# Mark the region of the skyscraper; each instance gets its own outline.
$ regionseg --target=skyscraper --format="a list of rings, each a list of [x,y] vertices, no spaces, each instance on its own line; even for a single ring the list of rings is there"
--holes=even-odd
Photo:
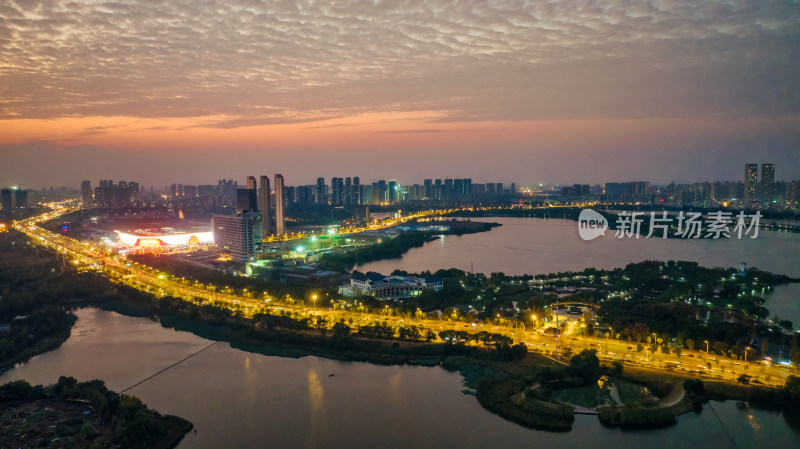
[[[362,203],[361,197],[361,193],[360,178],[356,176],[352,180],[352,203],[357,205]]]
[[[93,201],[93,193],[91,187],[91,183],[88,179],[81,182],[81,193],[83,202],[83,206],[87,208],[92,206]]]
[[[388,182],[388,196],[387,201],[390,203],[396,203],[398,200],[398,185],[397,181],[393,179]]]
[[[352,188],[352,181],[350,177],[346,177],[344,185],[344,199],[343,203],[347,206],[351,206],[353,204],[352,199],[353,199]]]
[[[447,177],[444,181],[444,195],[443,199],[447,201],[451,200],[453,199],[453,195],[454,189],[453,179]]]
[[[323,177],[317,178],[316,191],[317,204],[327,204],[328,200],[326,194],[325,182]]]
[[[10,212],[13,208],[13,201],[12,190],[7,188],[0,191],[0,205],[5,212]]]
[[[28,203],[27,198],[28,194],[28,190],[16,189],[14,191],[14,197],[15,209],[22,209],[27,208]]]
[[[256,180],[255,176],[248,176],[247,179],[247,188],[249,189],[253,189],[255,190],[257,188],[256,184]]]
[[[263,174],[260,178],[259,203],[262,216],[261,227],[262,225],[262,236],[264,237],[269,236],[271,232],[270,219],[270,199],[271,191],[269,177]]]
[[[274,174],[275,194],[275,214],[276,234],[281,235],[285,233],[284,226],[284,177],[280,174]]]
[[[756,199],[757,195],[758,175],[758,164],[745,164],[744,187],[744,202],[746,206]]]
[[[775,199],[775,163],[765,163],[761,165],[760,195],[762,201],[771,202]]]
[[[373,184],[373,203],[383,203],[388,201],[387,185],[385,180],[378,180],[377,183],[377,189],[375,188],[375,184]]]
[[[339,206],[343,204],[344,200],[344,193],[343,191],[344,187],[344,183],[342,178],[338,177],[333,177],[331,180],[331,193],[330,204],[334,206]]]
[[[245,188],[241,188],[236,191],[237,199],[237,210],[242,211],[249,211],[258,210],[257,192],[255,189]]]

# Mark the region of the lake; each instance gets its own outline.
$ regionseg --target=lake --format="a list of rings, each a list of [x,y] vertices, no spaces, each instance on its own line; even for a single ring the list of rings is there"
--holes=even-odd
[[[166,328],[146,318],[135,318],[93,308],[77,310],[78,320],[70,338],[58,349],[42,355],[1,375],[0,383],[23,378],[33,383],[52,383],[62,374],[85,380],[100,378],[113,390],[120,391],[193,354],[198,354],[129,390],[153,409],[190,419],[198,430],[184,438],[180,448],[261,447],[323,448],[528,448],[535,446],[561,448],[647,447],[657,441],[660,448],[798,447],[800,428],[795,417],[751,408],[739,409],[730,401],[705,407],[703,413],[680,416],[677,427],[652,431],[624,432],[602,426],[596,416],[577,416],[571,433],[553,433],[531,430],[506,421],[484,410],[473,396],[462,393],[462,377],[437,367],[383,366],[330,360],[311,356],[297,359],[259,355],[231,348],[227,343],[214,343],[189,333]]]
[[[372,271],[388,274],[397,269],[412,272],[452,268],[485,273],[502,272],[510,275],[535,274],[570,271],[581,271],[588,267],[610,269],[645,260],[687,260],[711,267],[738,267],[743,261],[749,267],[800,278],[800,234],[760,230],[757,239],[689,239],[631,238],[617,239],[611,229],[605,235],[589,242],[579,238],[577,221],[558,219],[492,217],[472,219],[476,221],[495,222],[503,225],[486,232],[459,236],[445,235],[440,239],[410,250],[400,259],[382,260],[360,265],[356,269],[363,272]],[[800,326],[800,283],[777,286],[774,291],[767,294],[767,307],[771,312]]]

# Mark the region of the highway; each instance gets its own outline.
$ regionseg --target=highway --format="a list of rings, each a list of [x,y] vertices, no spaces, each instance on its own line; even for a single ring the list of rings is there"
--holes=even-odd
[[[439,332],[443,330],[461,330],[473,333],[483,331],[509,336],[516,342],[523,342],[532,350],[555,356],[556,343],[561,348],[569,346],[574,354],[583,349],[596,349],[600,358],[607,361],[618,361],[643,367],[703,378],[733,381],[741,374],[746,374],[765,384],[782,386],[790,372],[787,367],[762,365],[716,356],[704,351],[683,349],[682,356],[636,351],[636,343],[612,339],[585,338],[564,334],[557,341],[555,336],[541,334],[541,329],[527,330],[499,325],[474,324],[461,321],[422,319],[400,319],[387,313],[381,314],[360,313],[332,308],[302,307],[277,304],[278,300],[264,292],[247,292],[247,296],[237,295],[228,289],[184,279],[176,279],[168,274],[134,262],[117,255],[103,252],[92,244],[51,232],[38,225],[43,222],[79,209],[80,202],[45,203],[50,211],[34,217],[14,222],[13,227],[29,236],[35,243],[54,249],[82,269],[94,270],[116,283],[126,285],[159,297],[172,296],[199,304],[208,303],[240,311],[247,317],[257,313],[282,311],[305,317],[321,315],[326,318],[328,328],[342,319],[349,323],[363,324],[387,321],[393,326],[416,325]]]

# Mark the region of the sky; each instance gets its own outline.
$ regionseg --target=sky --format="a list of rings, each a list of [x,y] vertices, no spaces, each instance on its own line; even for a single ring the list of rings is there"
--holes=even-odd
[[[312,184],[318,176],[360,176],[363,182],[382,178],[415,184],[425,178],[470,177],[475,182],[516,182],[520,185],[645,180],[660,183],[743,178],[743,164],[774,162],[778,179],[800,179],[800,4],[794,0],[727,0],[423,1],[99,0],[0,0],[0,185],[22,184],[27,187],[77,185],[84,179],[134,180],[146,185],[215,183],[219,179],[284,173],[287,185]]]

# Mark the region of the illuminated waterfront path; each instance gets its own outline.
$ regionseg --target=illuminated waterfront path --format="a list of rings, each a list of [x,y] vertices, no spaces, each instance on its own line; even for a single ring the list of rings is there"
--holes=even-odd
[[[207,303],[239,311],[246,317],[259,313],[286,313],[304,317],[321,316],[325,318],[329,327],[343,319],[356,325],[363,325],[387,322],[394,327],[415,325],[438,332],[445,330],[465,331],[471,333],[486,331],[511,337],[516,342],[522,342],[535,351],[555,354],[555,338],[516,326],[469,323],[425,318],[402,319],[389,314],[388,304],[384,313],[361,313],[345,310],[277,304],[277,298],[270,297],[267,292],[249,292],[245,295],[238,295],[230,289],[172,277],[168,274],[118,256],[104,254],[91,244],[50,232],[37,224],[79,209],[76,202],[46,204],[50,211],[38,216],[15,222],[13,227],[27,235],[36,243],[53,249],[77,265],[94,270],[114,282],[153,294],[158,297],[172,296],[199,304]],[[654,370],[669,371],[673,374],[734,382],[739,375],[745,374],[766,384],[782,387],[790,371],[784,367],[742,364],[737,360],[721,357],[713,358],[705,351],[682,350],[682,357],[635,351],[636,343],[613,339],[567,336],[560,336],[559,347],[571,346],[573,354],[583,349],[596,349],[600,358],[606,361],[618,361]],[[425,216],[429,217],[453,212],[453,210],[425,211],[404,217],[402,221]],[[697,376],[674,371],[677,365],[696,372]],[[392,221],[385,226],[395,225],[398,221]],[[352,228],[350,232],[361,232]]]

